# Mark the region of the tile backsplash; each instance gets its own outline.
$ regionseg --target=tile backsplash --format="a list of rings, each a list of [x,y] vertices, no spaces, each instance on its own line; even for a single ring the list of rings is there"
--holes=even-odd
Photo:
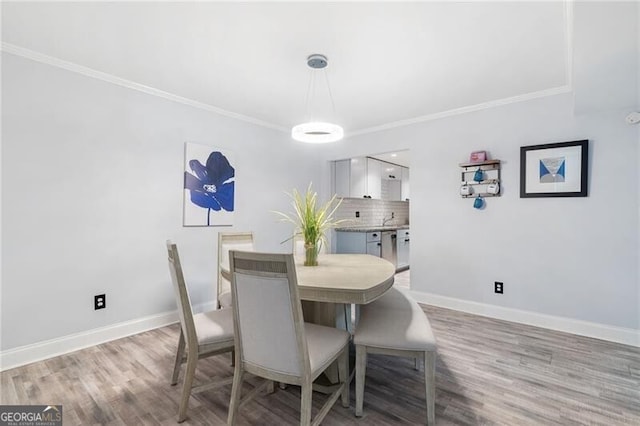
[[[349,221],[339,226],[357,226],[382,225],[383,220],[391,217],[392,211],[395,215],[395,219],[387,223],[387,225],[405,225],[409,224],[409,201],[391,201],[375,199],[344,198],[335,215],[335,219],[348,219]],[[360,217],[356,218],[355,212],[358,211]]]

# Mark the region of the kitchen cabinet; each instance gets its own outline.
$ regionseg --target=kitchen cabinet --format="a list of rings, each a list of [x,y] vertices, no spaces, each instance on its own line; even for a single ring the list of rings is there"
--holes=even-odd
[[[371,158],[367,158],[367,195],[375,199],[381,199],[382,197],[381,186],[382,188],[382,169],[383,169],[381,161]]]
[[[410,229],[399,229],[397,232],[397,270],[409,268],[410,262]]]
[[[410,186],[409,181],[410,173],[410,169],[405,167],[401,167],[401,200],[404,201],[408,201],[410,197]]]
[[[381,232],[377,231],[369,232],[360,232],[338,231],[337,230],[336,253],[357,254],[370,254],[380,258],[381,255]]]
[[[338,197],[346,197],[363,198],[367,193],[367,157],[357,157],[350,159],[335,161],[334,182],[334,191]]]
[[[398,165],[384,162],[381,163],[382,171],[382,186],[381,197],[383,200],[396,201],[402,201],[401,189],[402,167]]]
[[[408,197],[408,168],[367,157],[358,157],[334,162],[334,192],[339,197],[383,199],[393,201],[405,201]]]

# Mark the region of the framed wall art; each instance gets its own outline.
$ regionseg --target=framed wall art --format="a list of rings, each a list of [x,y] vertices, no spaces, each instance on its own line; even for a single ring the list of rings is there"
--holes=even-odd
[[[588,171],[588,140],[575,141],[520,147],[520,198],[545,197],[587,197]]]
[[[229,151],[193,143],[185,143],[184,172],[184,199],[183,206],[184,210],[183,221],[183,226],[228,226],[233,225],[234,213],[235,182],[235,169],[233,165],[233,154]]]

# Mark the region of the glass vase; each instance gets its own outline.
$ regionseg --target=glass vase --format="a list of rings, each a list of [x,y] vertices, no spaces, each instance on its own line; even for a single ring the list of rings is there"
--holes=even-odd
[[[312,242],[310,243],[305,242],[304,249],[305,247],[305,257],[304,266],[318,266],[318,245]]]

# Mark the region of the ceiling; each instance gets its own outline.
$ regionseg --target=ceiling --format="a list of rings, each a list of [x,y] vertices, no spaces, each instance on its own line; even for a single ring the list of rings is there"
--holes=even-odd
[[[191,100],[234,116],[284,130],[306,119],[305,100],[310,72],[305,59],[311,53],[324,53],[330,61],[326,71],[336,108],[332,110],[324,86],[318,86],[319,97],[310,104],[314,118],[332,120],[342,124],[349,135],[403,124],[511,98],[521,99],[569,85],[568,9],[564,2],[477,2],[435,2],[385,3],[257,2],[174,2],[2,3],[2,38],[4,51],[33,51]]]

